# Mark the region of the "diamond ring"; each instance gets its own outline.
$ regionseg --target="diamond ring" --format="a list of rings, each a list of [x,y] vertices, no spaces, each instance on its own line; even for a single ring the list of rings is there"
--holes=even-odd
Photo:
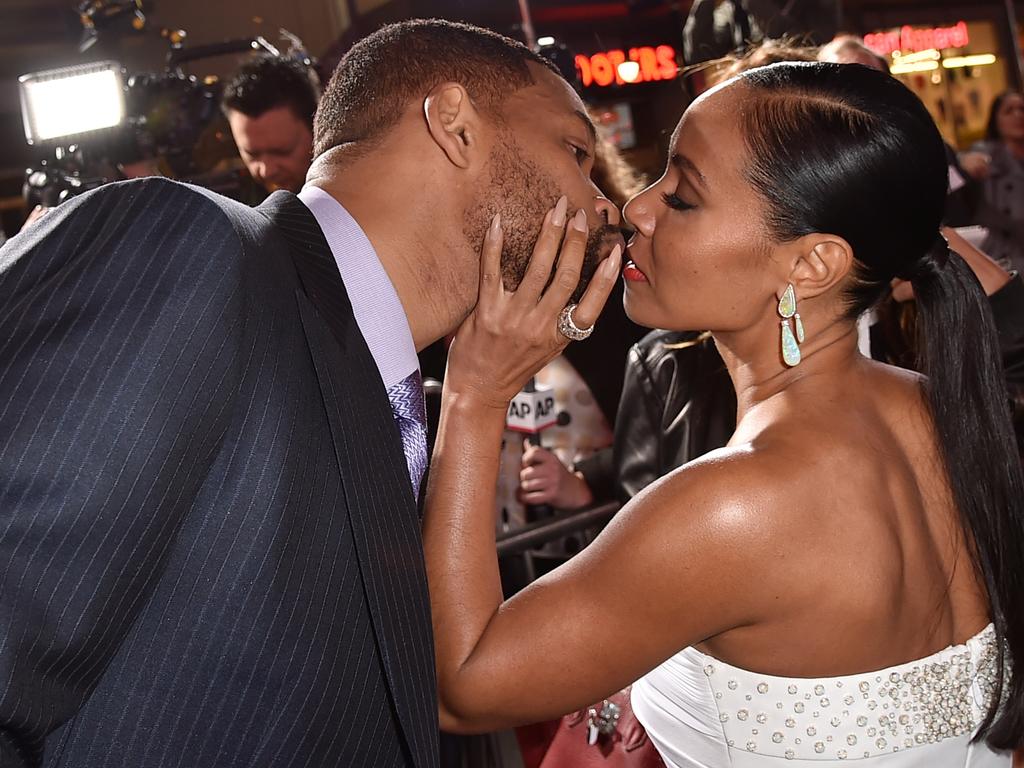
[[[573,341],[580,341],[589,337],[594,330],[593,326],[583,329],[579,328],[573,320],[572,315],[578,304],[571,304],[563,309],[559,315],[558,322],[558,331],[567,338]]]

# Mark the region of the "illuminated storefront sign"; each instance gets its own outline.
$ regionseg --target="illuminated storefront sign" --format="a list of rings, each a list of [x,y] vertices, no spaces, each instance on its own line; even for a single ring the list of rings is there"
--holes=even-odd
[[[593,85],[605,87],[630,83],[650,82],[674,79],[679,74],[675,49],[667,45],[660,45],[656,47],[646,46],[631,48],[627,52],[622,50],[613,50],[588,55],[576,55],[575,60],[577,70],[584,88]]]
[[[916,28],[906,25],[896,31],[881,32],[865,35],[864,39],[865,45],[878,54],[886,56],[898,51],[904,53],[936,49],[961,48],[967,46],[970,41],[967,22],[961,21],[951,27]]]

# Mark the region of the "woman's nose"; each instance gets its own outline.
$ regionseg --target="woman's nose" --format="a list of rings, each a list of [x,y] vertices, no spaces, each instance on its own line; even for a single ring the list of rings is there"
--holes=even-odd
[[[628,201],[623,209],[622,216],[623,221],[626,226],[636,230],[646,237],[650,237],[653,233],[654,225],[654,217],[651,212],[648,200],[649,189],[639,193]]]

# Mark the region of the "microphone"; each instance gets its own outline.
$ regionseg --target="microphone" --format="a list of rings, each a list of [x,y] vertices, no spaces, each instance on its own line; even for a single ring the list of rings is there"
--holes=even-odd
[[[522,391],[513,398],[509,406],[506,423],[508,429],[525,435],[528,444],[540,446],[542,431],[559,423],[559,415],[555,409],[555,400],[553,388],[536,384],[535,378],[531,378]],[[550,516],[554,513],[551,505],[527,505],[527,517],[530,521]]]
[[[534,378],[531,378],[523,389],[510,402],[506,421],[507,429],[525,434],[531,443],[539,445],[539,436],[542,431],[558,423],[558,415],[555,410],[555,398],[552,388],[537,384]]]

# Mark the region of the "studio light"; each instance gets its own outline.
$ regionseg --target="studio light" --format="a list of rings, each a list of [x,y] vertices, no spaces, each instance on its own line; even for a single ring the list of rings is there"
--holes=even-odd
[[[126,111],[122,67],[115,62],[107,61],[28,74],[19,78],[20,95],[26,140],[30,145],[67,142],[71,138],[117,127],[125,120]]]

